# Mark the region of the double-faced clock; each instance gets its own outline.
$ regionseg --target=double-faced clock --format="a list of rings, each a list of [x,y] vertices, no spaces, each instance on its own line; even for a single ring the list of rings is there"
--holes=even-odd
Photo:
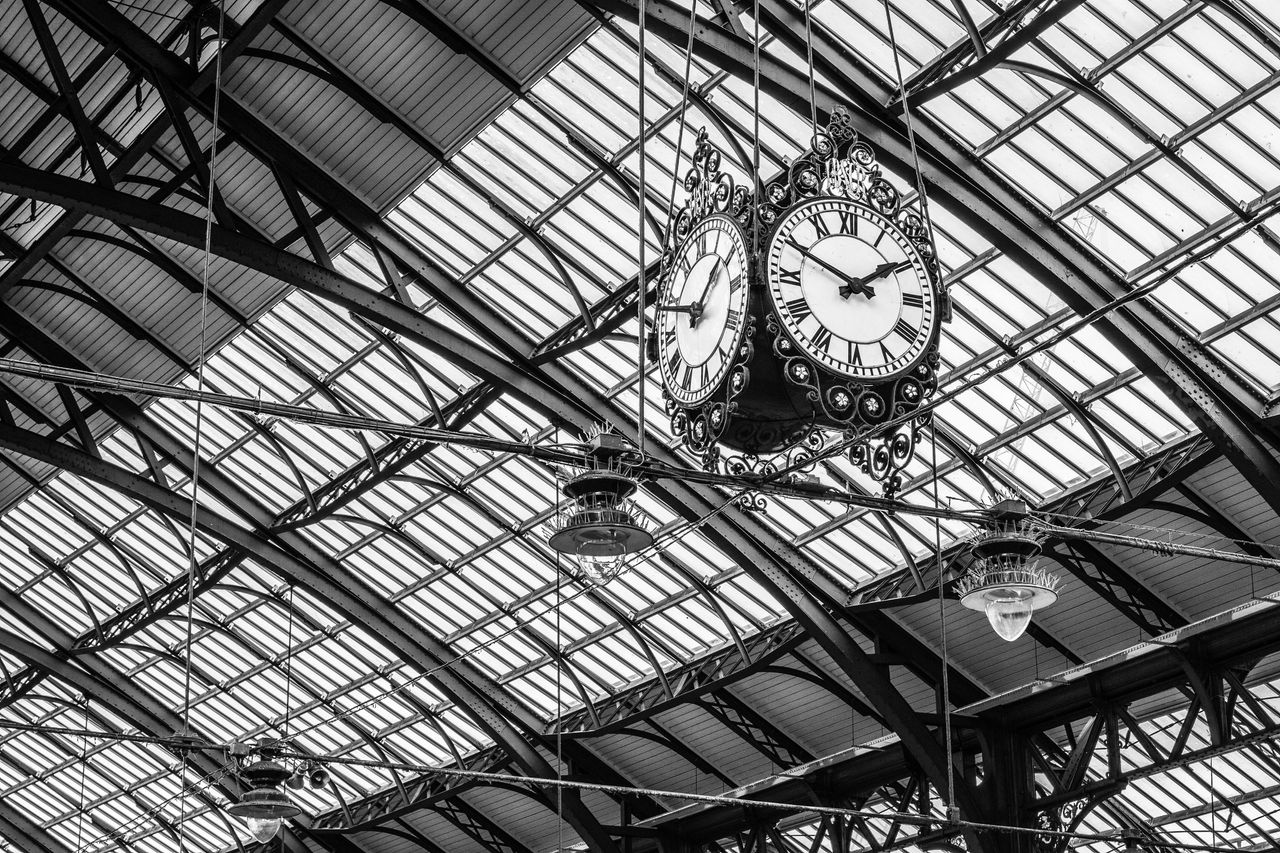
[[[882,383],[909,373],[924,360],[937,339],[940,316],[937,293],[926,264],[910,238],[894,222],[868,207],[845,198],[817,197],[793,207],[778,222],[769,241],[767,255],[768,291],[782,330],[803,354],[818,366],[856,383]]]
[[[810,147],[755,195],[719,170],[720,156],[702,130],[684,184],[689,198],[673,219],[666,249],[651,346],[659,366],[673,431],[708,469],[766,474],[784,467],[793,472],[822,449],[829,433],[855,438],[850,457],[891,494],[898,488],[928,415],[917,412],[936,390],[940,328],[949,308],[927,226],[881,173],[872,150],[858,138],[846,113],[838,108]]]
[[[688,408],[706,403],[725,382],[741,346],[748,319],[748,255],[742,229],[730,216],[715,213],[695,225],[670,261],[670,268],[660,293],[655,330],[659,368],[664,385],[673,401]]]

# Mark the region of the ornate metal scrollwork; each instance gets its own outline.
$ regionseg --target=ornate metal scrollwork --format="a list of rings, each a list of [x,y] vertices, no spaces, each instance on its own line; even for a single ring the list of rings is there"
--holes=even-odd
[[[666,405],[673,429],[705,469],[746,476],[769,476],[785,468],[798,471],[805,459],[812,459],[831,437],[869,436],[852,450],[851,461],[872,478],[883,483],[887,497],[897,494],[929,417],[911,415],[936,392],[939,360],[936,339],[919,363],[906,374],[882,381],[856,381],[815,363],[796,347],[763,297],[753,294],[745,333],[725,383],[709,401],[697,406],[682,405],[668,395]],[[721,170],[721,155],[702,128],[697,136],[693,158],[682,183],[688,196],[673,218],[663,254],[664,289],[669,287],[671,265],[676,252],[703,219],[716,214],[731,216],[747,236],[751,261],[749,277],[752,288],[761,287],[764,274],[758,255],[767,244],[774,224],[792,207],[815,197],[836,196],[864,205],[889,220],[905,235],[918,253],[937,292],[942,317],[949,315],[948,298],[940,283],[939,268],[926,223],[883,174],[871,147],[860,139],[845,108],[836,108],[805,152],[790,163],[784,175],[764,185],[760,199]],[[744,508],[763,509],[764,500],[758,495],[743,495]],[[870,435],[877,427],[899,419],[903,422],[881,435]],[[753,228],[753,217],[758,217],[762,228]]]
[[[916,211],[903,207],[903,196],[883,174],[872,148],[859,138],[846,109],[838,106],[834,108],[827,126],[816,134],[808,150],[791,162],[784,179],[768,182],[758,210],[762,222],[770,226],[788,209],[806,200],[820,196],[839,196],[867,206],[892,221],[908,236],[919,253],[946,304],[946,296],[941,286],[938,262],[924,221]]]
[[[749,365],[753,355],[754,320],[750,319],[735,357],[735,362],[723,387],[720,396],[695,407],[685,407],[668,395],[664,403],[671,421],[673,433],[681,438],[686,446],[698,456],[704,470],[716,470],[720,461],[720,445],[733,426],[733,415],[738,408],[735,399],[748,387],[751,378]]]
[[[690,233],[698,221],[714,213],[729,215],[745,228],[751,223],[751,200],[749,191],[745,187],[737,186],[731,175],[720,171],[722,154],[709,140],[707,129],[703,128],[698,131],[691,165],[686,172],[683,186],[688,195],[684,204],[675,212],[671,226],[668,230],[662,269],[665,276],[674,251]]]

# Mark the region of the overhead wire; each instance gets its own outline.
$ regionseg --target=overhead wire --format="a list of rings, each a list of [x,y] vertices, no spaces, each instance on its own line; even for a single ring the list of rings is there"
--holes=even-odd
[[[811,146],[816,146],[818,142],[818,125],[816,95],[815,69],[812,38],[812,10],[815,0],[803,0],[804,10],[805,38],[811,131]]]
[[[556,669],[556,691],[555,704],[557,719],[563,712],[562,685],[564,661],[562,622],[563,606],[563,576],[561,564],[562,554],[556,549],[554,560],[555,608],[555,654],[553,658]],[[563,850],[563,789],[557,786],[556,797],[557,825],[557,851]],[[556,730],[556,777],[559,782],[563,777],[563,728],[558,726]],[[554,514],[558,506],[563,487],[558,468],[551,482],[553,490],[551,497],[551,509]],[[644,378],[641,374],[640,381],[643,389]]]
[[[604,793],[624,797],[648,797],[748,809],[757,808],[766,810],[863,819],[890,820],[911,825],[930,826],[939,823],[937,814],[816,805],[808,802],[789,802],[721,794],[705,794],[590,782],[561,778],[541,778],[508,773],[471,770],[381,759],[364,759],[351,756],[322,756],[283,749],[277,755],[282,759],[436,775],[470,781],[539,786]],[[961,819],[950,823],[956,827],[1011,833],[1036,834],[1086,841],[1111,842],[1116,840],[1115,833],[1056,830]],[[189,745],[185,739],[137,735],[121,732],[94,732],[91,738],[124,740],[174,747]],[[81,729],[43,724],[26,724],[10,720],[0,720],[0,728],[13,728],[74,736],[81,733]],[[1190,851],[1216,851],[1225,849],[1216,846],[1163,841],[1157,846]],[[231,760],[201,776],[197,783],[211,782],[225,775],[235,760]],[[146,820],[180,795],[176,792],[133,821]],[[208,749],[227,749],[230,745],[208,744]]]
[[[180,799],[185,803],[187,793],[195,787],[204,784],[211,785],[228,774],[232,766],[236,763],[234,759],[230,759],[221,765],[191,781],[184,780],[179,790],[160,800],[140,814],[136,815],[114,829],[115,837],[107,837],[93,840],[75,849],[72,853],[92,853],[97,850],[105,849],[103,845],[119,846],[114,838],[123,838],[127,841],[133,840],[131,834],[135,828],[154,820],[161,829],[165,829],[165,824],[155,819],[162,813],[164,809]],[[170,739],[167,743],[158,738],[142,741],[177,749],[190,744],[187,739]],[[107,733],[95,733],[91,736],[99,739],[109,737]],[[8,725],[10,721],[0,721],[0,727]]]
[[[196,371],[196,390],[203,393],[208,355],[208,314],[212,257],[213,212],[217,182],[217,148],[222,95],[223,49],[226,13],[225,0],[217,0],[217,27],[214,48],[213,104],[209,135],[209,160],[205,188],[203,252],[200,281],[198,357]],[[191,472],[191,504],[188,534],[188,559],[182,727],[182,734],[188,738],[192,734],[190,724],[192,692],[194,607],[196,579],[198,568],[197,533],[198,510],[201,491],[201,456],[204,420],[203,401],[198,398],[195,406]],[[183,795],[178,829],[180,850],[186,851],[187,798]],[[189,771],[189,754],[182,753],[182,790],[186,790]],[[198,25],[192,31],[191,38],[196,38]]]
[[[76,850],[82,846],[83,836],[83,827],[87,805],[85,800],[86,776],[88,761],[88,738],[89,718],[88,697],[84,696],[83,733],[81,741],[79,791],[79,808],[77,817],[76,836]]]
[[[691,86],[693,49],[695,41],[695,26],[698,0],[690,0],[688,32],[685,48],[684,69],[679,120],[675,150],[675,160],[672,172],[671,190],[669,194],[666,220],[667,224],[667,232],[664,236],[664,244],[670,249],[674,249],[675,230],[672,221],[675,212],[676,194],[680,181],[680,168],[683,152],[683,144],[686,131],[689,97]]]
[[[688,792],[580,781],[572,779],[539,778],[507,773],[433,767],[414,763],[344,757],[321,759],[326,763],[333,763],[382,769],[389,768],[418,774],[432,773],[464,780],[502,784],[549,786],[554,785],[567,789],[628,797],[647,797],[655,799],[730,806],[736,809],[758,809],[862,819],[890,820],[915,826],[933,826],[938,822],[937,815],[896,811],[882,811],[821,805],[808,802],[789,802],[727,795],[697,794]],[[1116,840],[1113,834],[1093,833],[961,819],[953,823],[956,827],[999,832],[1107,842]],[[1162,842],[1158,846],[1189,851],[1218,851],[1224,849],[1211,845],[1187,844],[1176,842]],[[280,754],[285,758],[305,758],[310,756],[292,754],[286,751]]]
[[[400,684],[373,695],[340,713],[317,721],[293,733],[294,739],[323,727],[338,723],[354,714],[429,678],[442,670],[449,668],[492,646],[522,629],[524,624],[517,619],[514,624],[450,659],[418,673]],[[717,504],[696,519],[676,525],[655,538],[654,544],[644,551],[628,557],[619,573],[624,573],[648,557],[653,550],[663,547],[694,531],[735,503],[742,493],[738,492]],[[591,592],[592,587],[588,584],[561,599],[561,606]],[[551,613],[556,608],[554,603],[526,617],[526,622],[532,622]]]
[[[1280,555],[1280,543],[1274,543],[1233,537],[1220,533],[1209,533],[1182,528],[1174,528],[1142,524],[1121,519],[1106,519],[1043,509],[1032,510],[1033,517],[1045,519],[1056,519],[1083,524],[1087,523],[1103,527],[1120,527],[1157,534],[1175,534],[1182,537],[1230,543],[1239,547],[1251,547],[1264,549]]]
[[[646,80],[647,59],[646,44],[647,22],[647,0],[639,0],[638,11],[639,28],[637,57],[638,71],[638,153],[637,232],[638,236],[637,255],[638,262],[637,283],[637,397],[637,447],[643,458],[646,448],[646,405],[648,381],[647,375],[646,330],[647,274],[646,259],[647,237],[646,206],[647,184],[646,176],[647,146],[646,107],[647,103]]]

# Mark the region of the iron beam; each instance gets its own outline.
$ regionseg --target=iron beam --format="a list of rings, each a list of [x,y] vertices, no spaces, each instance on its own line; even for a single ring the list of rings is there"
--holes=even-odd
[[[382,599],[297,534],[283,534],[283,545],[259,530],[248,529],[205,508],[197,508],[197,523],[204,532],[253,557],[276,572],[326,601],[356,624],[361,624],[407,660],[437,666],[449,664],[455,657],[447,647],[391,608]],[[506,714],[534,732],[527,710],[515,707],[496,685],[481,693],[490,680],[464,660],[434,671],[433,678],[443,691],[517,761],[530,776],[550,777],[555,771],[528,741],[514,729]],[[104,486],[121,491],[161,514],[180,520],[189,518],[190,505],[182,496],[122,468],[28,431],[0,425],[0,446],[56,466]],[[612,851],[615,847],[577,796],[565,795],[566,818],[597,853]],[[229,505],[237,505],[237,490],[227,483],[219,490],[214,482],[205,484]],[[181,452],[167,437],[153,436],[153,441],[163,452]],[[213,478],[212,466],[205,467],[206,477]],[[130,402],[122,399],[115,404],[129,408]],[[253,502],[248,496],[240,493],[239,500]]]
[[[16,807],[0,799],[0,837],[23,853],[74,853],[38,824],[32,820]]]
[[[1081,315],[1100,307],[1128,291],[1128,284],[1096,256],[926,114],[912,114],[923,177],[937,202],[1013,260]],[[1280,515],[1280,465],[1274,453],[1275,435],[1259,414],[1256,393],[1155,306],[1139,301],[1107,314],[1100,327],[1115,346],[1181,408],[1202,432],[1210,436],[1275,512]],[[878,75],[866,68],[823,27],[814,25],[814,46],[819,75],[832,81],[834,89],[818,85],[819,96],[833,103],[848,103],[855,115],[860,135],[875,148],[884,164],[900,174],[914,173],[911,145],[899,115],[888,106],[895,94]],[[701,19],[696,26],[695,51],[706,60],[748,81],[753,76],[753,52],[750,43]],[[765,55],[761,57],[761,86],[768,94],[803,115],[809,111],[808,81],[803,71]],[[803,13],[783,0],[761,0],[762,24],[791,48],[803,48]],[[672,45],[681,46],[687,36],[687,13],[670,0],[649,0],[649,27]],[[601,8],[635,20],[638,0],[595,0]]]
[[[291,173],[300,189],[331,209],[351,228],[385,249],[464,322],[485,336],[488,343],[512,361],[492,366],[510,375],[520,369],[514,389],[556,419],[584,429],[604,418],[624,425],[628,419],[594,388],[563,367],[552,363],[533,370],[517,344],[524,336],[506,317],[445,274],[433,261],[384,222],[358,198],[225,94],[220,115],[249,149]],[[823,600],[844,597],[844,590],[835,590],[819,568],[765,524],[731,509],[706,528],[713,541],[765,586],[786,609],[805,626],[872,701],[886,721],[903,736],[931,777],[945,775],[946,765],[934,737],[881,670],[869,662],[865,652],[828,613]],[[120,48],[122,56],[149,75],[185,84],[192,73],[179,59],[161,48],[103,1],[77,4],[54,0],[59,9],[101,40]],[[431,334],[423,334],[424,317],[358,285],[329,292],[325,269],[298,257],[290,262],[306,265],[288,278],[314,292],[322,281],[326,297],[427,345],[440,346]],[[719,508],[724,499],[711,490],[676,484],[661,484],[653,489],[655,496],[687,518],[699,518]],[[166,209],[138,226],[155,232],[176,214]],[[500,363],[491,351],[454,336],[476,358]],[[194,104],[212,113],[208,96],[178,88]],[[218,245],[234,249],[243,236],[224,231]],[[897,633],[905,644],[909,638],[895,625],[885,624],[879,630]],[[127,198],[116,200],[121,206],[138,204]],[[249,260],[262,261],[261,252]]]

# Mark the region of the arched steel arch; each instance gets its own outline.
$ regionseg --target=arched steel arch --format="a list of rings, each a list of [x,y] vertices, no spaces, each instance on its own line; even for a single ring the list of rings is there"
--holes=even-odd
[[[925,114],[912,113],[923,174],[937,203],[1018,263],[1079,314],[1093,310],[1126,293],[1125,282],[1103,262]],[[1280,505],[1280,462],[1276,459],[1277,434],[1260,416],[1257,395],[1197,342],[1181,332],[1161,309],[1139,301],[1112,312],[1099,325],[1110,342],[1156,383],[1221,450],[1278,515]],[[896,92],[850,54],[816,21],[813,27],[815,63],[820,76],[831,81],[834,89],[818,82],[818,98],[851,108],[861,136],[874,146],[882,162],[902,175],[915,172],[904,121],[893,107]],[[695,51],[701,58],[750,82],[754,74],[751,43],[704,19],[698,19]],[[808,80],[803,71],[762,55],[760,85],[770,96],[806,115],[809,109]],[[784,0],[760,0],[762,29],[803,54],[804,18],[798,8]],[[669,0],[649,0],[648,19],[651,30],[681,50],[687,35],[688,12]],[[637,16],[637,0],[591,0],[596,7],[634,20]]]
[[[482,377],[496,381],[556,421],[583,429],[604,419],[635,431],[628,415],[571,372],[553,363],[535,367],[522,357],[505,358],[437,324],[417,312],[313,262],[215,225],[214,246],[220,256],[276,277],[338,304],[461,363]],[[832,584],[818,565],[756,518],[732,508],[719,513],[703,530],[711,540],[773,594],[777,601],[817,639],[872,702],[881,716],[897,731],[940,789],[946,788],[946,762],[935,737],[872,659],[827,611],[843,606],[847,591]],[[0,167],[0,188],[91,213],[193,246],[203,245],[203,223],[195,217],[131,196],[25,167]],[[488,322],[474,326],[497,346],[500,341],[507,350],[518,337],[508,322],[446,277],[427,258],[380,222],[375,229],[406,267],[417,269],[428,287],[453,303],[468,302],[457,311],[463,316],[488,315]],[[650,492],[686,519],[698,519],[718,509],[724,499],[711,489],[674,482],[654,483]],[[867,633],[894,637],[894,643],[923,652],[922,660],[938,657],[885,619],[878,619]],[[39,340],[43,333],[9,313],[0,325],[22,324],[15,333],[27,340]],[[955,787],[966,814],[981,814],[963,786]],[[343,210],[359,210],[359,200],[346,196],[335,205]],[[66,355],[46,349],[40,355],[48,361],[67,364]],[[676,456],[657,450],[657,456],[678,464]],[[329,186],[330,193],[350,196],[339,187]],[[131,425],[144,427],[146,419],[140,415]],[[184,448],[175,448],[174,458],[182,459]],[[854,617],[868,626],[871,617]]]
[[[454,654],[434,637],[388,607],[379,597],[298,534],[282,534],[280,544],[263,533],[244,527],[205,508],[197,512],[197,523],[206,533],[248,554],[323,600],[400,653],[409,663],[422,669],[424,662],[437,667],[452,660]],[[530,775],[550,778],[556,772],[512,723],[519,720],[526,733],[537,732],[536,721],[494,682],[465,661],[438,670],[432,676],[443,692],[475,719]],[[181,495],[133,473],[62,444],[18,428],[0,425],[0,447],[34,458],[123,493],[154,510],[177,519],[188,518],[190,502]],[[565,816],[592,849],[603,852],[615,849],[611,840],[578,798],[565,795]],[[252,497],[207,467],[201,483],[230,505],[253,505]],[[167,435],[159,434],[146,424],[133,424],[164,452],[179,456],[183,449]],[[127,408],[129,402],[117,400],[115,404]]]
[[[297,256],[289,256],[230,231],[220,230],[214,240],[219,252],[263,271],[273,251],[284,266],[272,260],[269,273],[335,301],[428,347],[450,346],[452,356],[487,361],[491,369],[480,373],[498,378],[555,421],[582,428],[604,419],[627,425],[629,418],[592,387],[556,363],[533,368],[517,343],[523,338],[508,319],[454,281],[424,254],[380,220],[375,212],[231,98],[224,96],[221,113],[226,129],[258,157],[290,171],[298,187],[327,208],[370,245],[378,245],[510,362],[458,335],[448,341],[420,315],[365,288],[336,280],[331,272]],[[831,586],[820,568],[758,520],[731,510],[707,528],[713,540],[768,589],[781,604],[811,632],[869,696],[941,788],[946,786],[946,763],[935,737],[864,651],[827,612],[828,605],[841,606],[847,591]],[[211,99],[188,88],[192,72],[172,54],[160,48],[105,3],[74,4],[55,2],[59,9],[104,42],[120,48],[122,57],[156,79],[164,78],[196,109],[211,114]],[[654,494],[686,518],[697,518],[718,506],[722,499],[709,490],[665,483]],[[161,207],[160,212],[127,224],[190,243],[192,230],[179,235],[165,229],[175,212]],[[919,646],[888,619],[876,625],[874,633],[894,633],[898,642]],[[137,200],[91,186],[97,198],[132,207]],[[251,249],[244,261],[234,257],[237,245]],[[99,213],[119,222],[123,211]],[[962,803],[970,814],[978,814],[976,803]]]

